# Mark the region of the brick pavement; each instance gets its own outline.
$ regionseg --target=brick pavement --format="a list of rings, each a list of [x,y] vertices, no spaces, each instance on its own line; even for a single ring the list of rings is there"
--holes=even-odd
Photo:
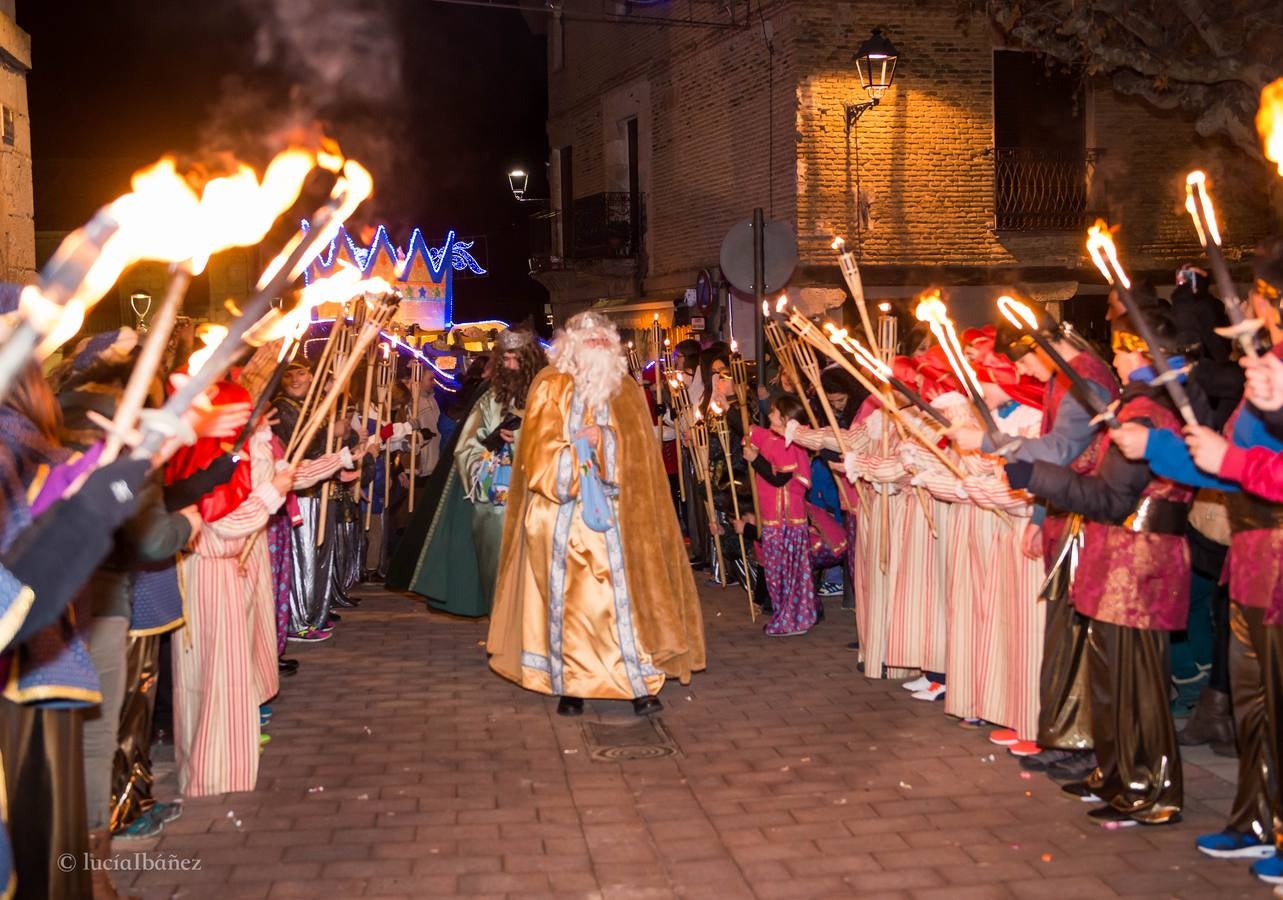
[[[1085,818],[1086,805],[1064,797],[1044,778],[1021,779],[1017,765],[980,733],[961,729],[935,705],[913,701],[892,682],[870,682],[855,673],[848,614],[830,604],[828,620],[804,638],[768,639],[747,622],[743,593],[703,589],[711,667],[687,688],[672,682],[663,692],[665,722],[685,753],[675,758],[607,764],[589,759],[580,723],[555,716],[555,701],[523,691],[488,672],[484,654],[485,624],[430,614],[406,596],[375,594],[345,616],[335,640],[293,648],[303,665],[278,700],[256,792],[195,800],[156,842],[116,842],[117,856],[137,851],[201,860],[200,872],[155,871],[117,879],[147,898],[501,897],[708,898],[863,897],[1268,897],[1241,862],[1206,860],[1191,847],[1194,835],[1219,826],[1233,787],[1199,765],[1186,764],[1186,822],[1173,828],[1104,831]],[[589,717],[631,718],[627,704],[589,703]],[[172,771],[160,776],[159,797],[173,796]]]

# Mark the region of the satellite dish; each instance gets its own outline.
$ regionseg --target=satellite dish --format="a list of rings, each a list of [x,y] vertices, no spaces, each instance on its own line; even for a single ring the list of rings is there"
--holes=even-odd
[[[767,294],[783,290],[799,262],[796,236],[790,226],[782,222],[766,221],[764,233],[764,283],[761,292]],[[742,293],[756,294],[756,287],[753,283],[754,263],[752,220],[744,220],[733,226],[722,243],[720,254],[721,269],[732,286]]]

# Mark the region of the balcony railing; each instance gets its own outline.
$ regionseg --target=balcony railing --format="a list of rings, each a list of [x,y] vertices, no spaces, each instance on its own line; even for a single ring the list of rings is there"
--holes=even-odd
[[[999,231],[1045,231],[1074,230],[1083,227],[1087,215],[1090,177],[1099,152],[1094,148],[1079,152],[1064,153],[1024,148],[997,148],[993,151],[995,172],[994,182],[996,226]]]
[[[542,211],[531,216],[531,240],[532,266],[540,269],[561,268],[566,260],[633,259],[639,254],[644,227],[643,203],[639,199],[634,210],[633,196],[626,192],[605,192],[575,199],[569,216],[562,210]]]

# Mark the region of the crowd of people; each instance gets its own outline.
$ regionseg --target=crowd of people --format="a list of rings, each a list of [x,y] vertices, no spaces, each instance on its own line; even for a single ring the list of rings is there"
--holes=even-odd
[[[1027,768],[1089,804],[1086,814],[1106,828],[1172,825],[1182,820],[1181,745],[1207,744],[1240,762],[1237,800],[1224,830],[1195,838],[1198,849],[1211,857],[1253,859],[1253,873],[1283,884],[1276,850],[1283,243],[1263,246],[1247,314],[1258,322],[1258,353],[1216,333],[1229,323],[1225,308],[1196,266],[1183,266],[1167,299],[1146,282],[1131,286],[1132,308],[1111,293],[1107,352],[1039,309],[1034,327],[996,323],[966,330],[960,341],[976,391],[937,341],[911,333],[889,365],[901,386],[871,392],[840,365],[820,372],[818,391],[785,366],[747,393],[736,388],[737,357],[726,343],[681,341],[661,370],[634,371],[618,395],[646,400],[655,480],[670,482],[662,519],[677,519],[692,571],[706,570],[717,584],[741,583],[769,617],[761,630],[769,638],[801,637],[823,619],[826,572],[840,566],[856,639],[849,644],[865,678],[900,679],[915,700],[937,703],[965,729],[982,729]],[[632,699],[639,715],[658,709],[664,666],[648,666],[647,656],[664,644],[655,633],[631,634],[619,622],[654,618],[653,583],[667,591],[666,621],[681,622],[686,577],[628,564],[595,539],[590,502],[571,487],[598,470],[608,493],[615,484],[601,431],[585,425],[583,398],[601,395],[566,384],[580,368],[557,358],[575,348],[574,327],[615,349],[596,377],[626,369],[618,336],[605,320],[573,323],[551,363],[530,336],[508,333],[499,341],[500,366],[451,448],[445,448],[434,494],[401,544],[392,584],[428,596],[430,604],[468,615],[491,615],[489,650],[493,669],[523,686],[559,697],[558,712],[577,716],[585,699]],[[625,540],[658,521],[631,527],[617,486],[621,522],[602,524]],[[609,653],[574,633],[586,620],[612,638]],[[692,436],[699,423],[717,419],[730,441]],[[702,664],[702,627],[676,642]],[[611,584],[616,592],[609,617],[594,589]],[[1168,382],[1178,382],[1189,402],[1176,403]],[[668,674],[684,676],[701,665],[677,666]]]
[[[234,368],[184,419],[160,468],[130,457],[102,466],[103,430],[124,394],[140,339],[130,328],[80,339],[49,374],[30,363],[0,405],[0,601],[6,670],[0,720],[11,878],[24,896],[115,896],[105,868],[55,865],[60,854],[108,856],[112,838],[151,838],[182,813],[182,798],[254,790],[261,753],[270,752],[271,703],[299,663],[285,655],[290,643],[328,641],[362,582],[416,592],[436,611],[489,619],[488,653],[496,674],[557,700],[560,715],[582,715],[585,700],[629,700],[638,716],[659,713],[665,680],[687,681],[707,664],[695,573],[748,591],[767,639],[800,638],[822,622],[828,594],[853,614],[852,664],[868,679],[890,679],[1055,780],[1107,829],[1177,824],[1183,803],[1180,745],[1204,743],[1239,760],[1238,792],[1225,829],[1195,839],[1210,857],[1251,858],[1258,877],[1283,884],[1274,826],[1283,803],[1278,781],[1280,552],[1283,499],[1283,241],[1260,250],[1249,304],[1261,348],[1246,353],[1216,333],[1228,320],[1200,269],[1183,267],[1169,301],[1138,282],[1127,306],[1111,295],[1109,355],[1040,310],[1025,328],[1002,321],[960,335],[973,386],[938,342],[911,331],[888,364],[896,379],[883,389],[835,364],[802,381],[783,358],[745,385],[743,361],[723,342],[682,340],[662,366],[632,367],[615,325],[595,311],[574,316],[547,346],[529,329],[504,330],[447,393],[405,365],[377,404],[342,409],[330,430],[299,448],[316,375],[306,359],[288,364],[268,404],[262,374]],[[156,739],[174,742],[178,794],[154,798],[150,748]],[[177,339],[152,390],[154,407],[183,373],[187,350]],[[1174,402],[1171,382],[1182,384],[1189,403]]]

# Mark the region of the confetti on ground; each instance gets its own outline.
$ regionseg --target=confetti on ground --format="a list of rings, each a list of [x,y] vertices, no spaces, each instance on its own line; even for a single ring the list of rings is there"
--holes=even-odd
[[[1016,843],[1014,843],[1010,845],[1012,850],[1019,850],[1020,848],[1020,844]]]
[[[834,805],[844,805],[848,802],[846,798],[839,798],[834,801]]]
[[[369,794],[360,794],[357,799],[363,801],[369,800]],[[403,791],[398,793],[404,794]]]
[[[1043,853],[1040,858],[1042,862],[1051,862],[1053,858],[1052,854],[1048,853]]]
[[[1025,791],[1024,794],[1027,797],[1032,797],[1033,795],[1032,791]]]
[[[231,819],[235,817],[234,811],[230,810],[229,810],[226,815],[226,819],[227,818]]]
[[[800,761],[804,763],[808,763],[811,762],[811,757],[807,756],[809,757],[802,757]]]
[[[317,786],[308,789],[309,794],[319,793],[324,791],[324,786]]]
[[[563,750],[563,754],[567,755],[574,754],[578,752],[578,750],[573,748],[568,748]]]
[[[907,783],[903,781],[899,781],[899,787],[908,790],[912,790],[912,785]]]
[[[363,726],[363,729],[366,735],[372,735],[372,731],[368,725],[367,726]]]
[[[784,772],[788,772],[790,769],[790,767],[786,765],[787,766],[782,766],[779,770],[779,771]]]
[[[1022,780],[1032,780],[1032,774],[1027,771],[1023,771],[1019,773]]]

